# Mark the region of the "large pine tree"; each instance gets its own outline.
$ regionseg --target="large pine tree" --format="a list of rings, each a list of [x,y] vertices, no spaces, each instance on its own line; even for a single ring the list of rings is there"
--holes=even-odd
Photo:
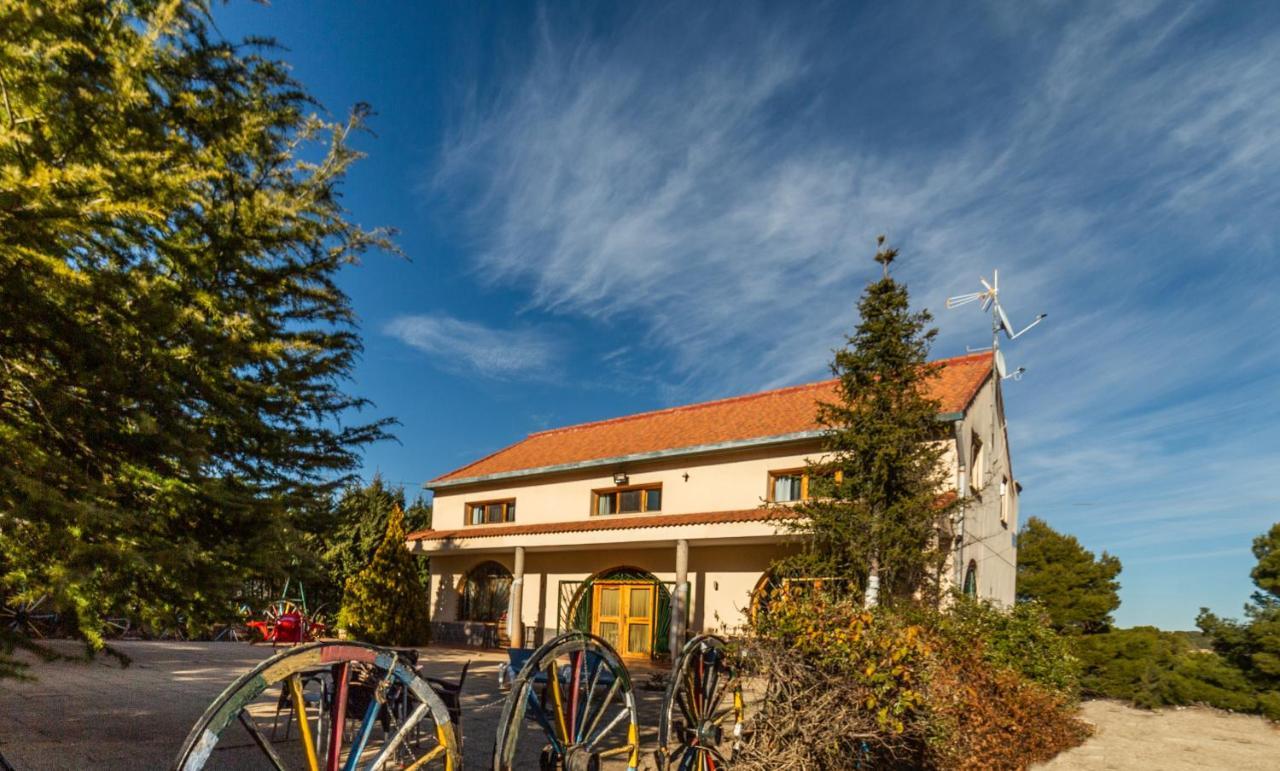
[[[898,253],[880,238],[875,260],[882,267],[881,277],[867,286],[858,306],[860,321],[844,347],[836,351],[831,368],[838,381],[839,401],[819,404],[818,420],[825,428],[824,455],[809,464],[811,498],[797,507],[802,517],[796,526],[805,534],[805,552],[779,566],[781,573],[843,578],[874,601],[890,602],[931,594],[936,587],[949,545],[942,528],[948,505],[939,497],[943,487],[943,426],[937,419],[941,405],[927,394],[929,382],[938,375],[937,367],[928,363],[928,354],[937,330],[928,327],[933,317],[926,311],[912,312],[907,287],[891,277],[890,268]]]
[[[384,234],[354,225],[340,205],[338,187],[358,154],[348,143],[368,114],[362,107],[340,122],[326,121],[267,41],[228,42],[217,35],[204,0],[22,0],[0,4],[0,596],[47,594],[80,635],[96,645],[103,617],[120,613],[197,625],[222,615],[247,576],[285,572],[298,543],[296,513],[324,505],[358,462],[357,448],[384,435],[385,422],[353,419],[364,402],[343,390],[361,347],[348,299],[333,281],[339,269],[372,247],[389,247]]]
[[[1119,558],[1103,552],[1099,558],[1083,547],[1075,537],[1057,532],[1041,519],[1032,516],[1026,523],[1018,538],[1017,571],[1017,599],[1021,602],[1035,601],[1041,603],[1056,630],[1074,633],[1095,633],[1107,631],[1113,624],[1112,614],[1120,605],[1118,577],[1122,568]]]

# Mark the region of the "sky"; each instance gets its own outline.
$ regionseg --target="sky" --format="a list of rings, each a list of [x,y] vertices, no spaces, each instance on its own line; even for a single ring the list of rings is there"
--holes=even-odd
[[[342,189],[353,220],[396,228],[404,257],[375,253],[339,276],[359,315],[366,349],[349,388],[374,402],[368,417],[395,416],[398,440],[367,447],[362,471],[414,489],[426,480],[544,428],[822,379],[833,350],[856,323],[857,296],[880,269],[871,259],[880,233],[902,250],[894,271],[938,325],[937,358],[989,343],[989,320],[974,305],[946,311],[945,297],[981,289],[977,279],[999,269],[1002,303],[1016,325],[1048,312],[1046,322],[1003,348],[1010,365],[1028,370],[1004,385],[1015,474],[1024,487],[1020,510],[1123,560],[1120,624],[1189,629],[1200,606],[1237,616],[1250,591],[1251,540],[1280,518],[1280,258],[1280,4],[1260,2],[753,3],[412,3],[276,0],[269,7],[237,0],[214,10],[226,35],[275,35],[295,73],[335,118],[360,101],[378,112],[356,145],[367,154]]]

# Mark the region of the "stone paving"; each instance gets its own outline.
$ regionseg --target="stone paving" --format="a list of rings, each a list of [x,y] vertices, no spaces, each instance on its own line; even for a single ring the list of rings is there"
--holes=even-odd
[[[169,642],[119,641],[114,646],[134,660],[126,669],[105,655],[90,662],[33,663],[34,681],[0,681],[0,753],[19,771],[50,769],[168,769],[188,732],[212,700],[239,675],[274,653],[269,646],[229,642]],[[433,648],[424,650],[420,662],[427,675],[455,681],[464,661],[472,660],[463,693],[465,768],[487,768],[504,697],[496,688],[496,671],[504,656],[497,651]],[[637,688],[646,766],[650,766],[662,693]],[[52,643],[69,654],[78,650],[71,643]],[[635,673],[637,683],[647,679],[642,671]]]

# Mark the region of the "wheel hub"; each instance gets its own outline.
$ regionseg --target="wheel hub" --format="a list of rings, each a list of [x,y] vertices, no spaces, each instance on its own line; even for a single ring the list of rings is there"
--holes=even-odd
[[[572,746],[567,749],[564,765],[565,771],[600,771],[600,759],[597,753],[588,750],[581,746]]]

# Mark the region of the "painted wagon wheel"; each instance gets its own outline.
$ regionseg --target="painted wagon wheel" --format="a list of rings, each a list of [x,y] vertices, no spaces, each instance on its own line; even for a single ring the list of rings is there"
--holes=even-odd
[[[724,639],[711,635],[700,635],[687,642],[674,664],[665,695],[660,719],[657,760],[659,769],[676,769],[680,771],[716,771],[725,767],[741,742],[745,710],[740,679],[731,664]]]
[[[53,608],[49,595],[45,594],[33,599],[12,598],[0,607],[0,625],[19,635],[31,638],[42,639],[56,633],[60,616]]]
[[[493,771],[531,768],[535,756],[542,771],[594,771],[610,758],[617,758],[630,771],[636,771],[639,761],[639,729],[636,702],[629,673],[614,649],[601,638],[578,630],[557,636],[536,650],[513,681],[501,716],[493,753]]]
[[[270,658],[236,680],[212,703],[192,729],[172,767],[176,771],[223,767],[236,768],[263,766],[279,770],[292,768],[333,771],[461,769],[460,749],[445,703],[396,651],[356,642],[321,642],[297,646]],[[275,728],[282,718],[287,722],[283,738],[278,740]],[[353,734],[347,731],[348,720],[360,722]]]

